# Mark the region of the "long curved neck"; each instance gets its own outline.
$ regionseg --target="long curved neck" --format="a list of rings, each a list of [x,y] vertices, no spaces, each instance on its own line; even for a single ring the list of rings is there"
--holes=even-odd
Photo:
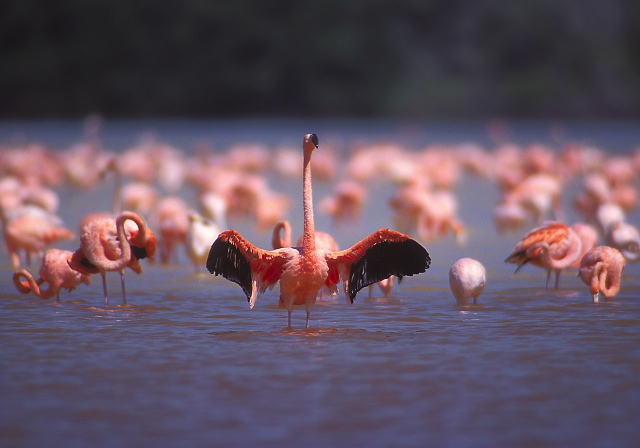
[[[130,211],[123,211],[118,217],[116,221],[116,225],[118,226],[118,222],[121,221],[123,228],[125,221],[130,220],[134,222],[138,228],[138,232],[135,236],[135,244],[140,246],[144,246],[147,242],[149,234],[148,234],[146,225],[144,221],[137,213]]]
[[[40,279],[38,283],[31,274],[23,268],[14,273],[13,280],[14,284],[19,291],[24,294],[28,293],[32,291],[37,297],[44,299],[49,299],[58,293],[52,289],[51,285],[45,290],[40,289],[40,284],[44,282]],[[22,281],[23,276],[27,281]]]
[[[272,236],[272,248],[277,249],[285,247],[291,247],[292,243],[291,236],[291,227],[288,221],[280,221],[275,225]],[[280,236],[282,231],[284,231],[284,235]]]
[[[303,172],[303,217],[304,221],[303,234],[303,242],[302,246],[305,253],[309,253],[315,249],[315,232],[312,193],[311,168],[311,151],[304,151]]]
[[[127,220],[134,220],[140,229],[140,233],[144,232],[139,222],[142,222],[141,218],[135,213],[126,211],[120,214],[116,220],[116,228],[121,251],[120,257],[116,260],[111,261],[106,259],[102,260],[99,267],[107,271],[118,271],[122,270],[127,266],[131,259],[132,254],[130,241],[127,238],[124,225]]]
[[[619,270],[615,269],[607,269],[604,263],[601,262],[596,264],[596,269],[595,273],[598,279],[599,290],[605,298],[609,299],[614,297],[619,292],[620,286],[620,280],[621,274]]]

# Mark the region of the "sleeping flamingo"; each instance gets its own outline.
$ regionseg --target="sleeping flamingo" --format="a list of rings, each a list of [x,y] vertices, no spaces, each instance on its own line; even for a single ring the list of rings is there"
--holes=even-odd
[[[581,261],[578,276],[590,287],[590,291],[594,302],[599,302],[599,293],[602,293],[605,299],[611,299],[619,292],[622,273],[626,263],[626,259],[617,249],[607,246],[599,246],[592,249],[585,254]]]
[[[127,266],[140,275],[142,270],[139,260],[148,257],[154,257],[156,249],[156,239],[152,230],[147,227],[143,219],[136,213],[129,211],[124,211],[116,219],[100,214],[95,214],[93,219],[87,221],[81,232],[81,247],[73,255],[68,264],[75,270],[86,275],[100,273],[102,278],[105,301],[105,305],[108,305],[108,298],[106,280],[106,271],[116,271],[120,273],[123,296],[123,303],[126,303],[126,297],[124,275],[124,270]],[[131,220],[135,225],[125,226]]]
[[[555,271],[555,286],[557,290],[560,271],[571,266],[581,254],[582,246],[580,238],[572,228],[560,222],[548,222],[544,226],[534,229],[525,235],[504,261],[517,264],[516,273],[524,264],[529,263],[547,270],[547,277],[546,286],[548,289],[551,271]]]
[[[280,306],[288,310],[288,324],[290,328],[293,305],[306,305],[306,328],[309,328],[309,316],[319,291],[324,285],[333,291],[337,291],[337,284],[342,281],[347,295],[352,303],[360,289],[393,275],[402,276],[423,273],[429,266],[431,261],[428,253],[420,244],[401,233],[387,229],[380,229],[348,249],[340,252],[317,248],[315,239],[310,162],[312,153],[318,146],[317,134],[306,134],[303,140],[303,206],[304,228],[301,248],[282,248],[269,251],[258,248],[246,240],[235,229],[222,232],[211,247],[206,265],[210,273],[223,277],[238,284],[246,294],[250,307],[254,306],[257,295],[280,281]]]
[[[41,266],[39,270],[39,279],[36,281],[31,273],[24,269],[20,269],[14,272],[13,280],[16,287],[21,293],[25,294],[32,292],[41,299],[48,299],[56,295],[59,302],[59,293],[61,289],[67,289],[70,291],[81,283],[90,284],[90,277],[80,273],[70,268],[68,262],[74,253],[70,251],[53,248],[45,252]],[[48,283],[47,289],[41,289],[40,287],[44,282]],[[27,281],[22,281],[23,277]]]

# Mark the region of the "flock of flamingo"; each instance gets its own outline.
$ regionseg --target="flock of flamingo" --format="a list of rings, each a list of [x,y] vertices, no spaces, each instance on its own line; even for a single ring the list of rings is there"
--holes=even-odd
[[[0,146],[0,211],[4,242],[14,271],[12,280],[19,292],[47,299],[90,282],[90,275],[100,273],[103,285],[104,301],[108,304],[106,273],[114,270],[120,274],[123,300],[126,304],[125,268],[140,274],[144,258],[166,264],[178,261],[177,252],[183,246],[197,273],[203,268],[239,285],[253,308],[258,294],[279,284],[279,305],[287,310],[290,328],[293,306],[305,306],[307,328],[312,308],[319,297],[336,294],[340,287],[352,303],[360,290],[377,284],[387,297],[396,280],[427,271],[432,259],[422,244],[453,236],[459,245],[467,240],[466,224],[459,218],[455,187],[464,174],[477,176],[492,181],[501,195],[491,217],[499,234],[525,234],[505,260],[520,267],[528,263],[547,270],[547,289],[553,271],[558,289],[560,272],[573,269],[588,287],[593,301],[614,298],[619,291],[625,263],[640,260],[640,238],[637,228],[626,217],[637,205],[637,179],[640,172],[640,149],[631,155],[612,156],[595,147],[569,142],[558,151],[542,144],[520,145],[503,141],[490,151],[477,144],[433,145],[421,150],[411,150],[396,143],[355,144],[345,162],[338,160],[338,141],[330,141],[320,149],[317,134],[306,134],[301,149],[244,144],[234,145],[225,154],[202,145],[188,158],[177,148],[150,138],[121,153],[108,152],[93,139],[59,152],[38,144]],[[319,203],[319,210],[330,216],[335,226],[359,221],[367,196],[367,186],[383,178],[396,188],[387,204],[396,230],[380,229],[343,251],[329,233],[315,231],[311,176],[322,182],[332,182],[339,170],[345,175]],[[60,186],[83,189],[102,188],[108,175],[116,178],[111,212],[94,211],[83,216],[78,225],[79,244],[76,251],[47,248],[64,239],[76,238],[58,216]],[[484,266],[477,260],[462,257],[449,269],[449,285],[458,305],[476,304],[487,280]],[[303,233],[293,247],[290,227],[286,217],[292,198],[270,188],[267,174],[296,179],[302,173]],[[272,229],[272,249],[260,249],[234,230],[226,230],[226,220],[250,219],[259,233]],[[566,224],[562,202],[566,184],[573,182],[580,186],[572,204],[583,220]],[[194,189],[195,203],[191,204],[177,193],[187,184]],[[28,270],[35,257],[42,259],[38,279]]]

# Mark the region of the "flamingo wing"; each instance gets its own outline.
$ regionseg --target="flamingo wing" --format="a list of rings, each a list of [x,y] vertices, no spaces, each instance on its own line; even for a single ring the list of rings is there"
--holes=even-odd
[[[348,279],[345,288],[351,302],[355,300],[357,292],[365,287],[394,275],[400,278],[424,272],[430,267],[431,259],[425,248],[417,242],[406,235],[389,229],[380,229],[346,250],[327,253],[326,257],[329,268],[328,284],[335,284],[341,279]]]
[[[287,258],[284,253],[276,251],[267,251],[259,248],[250,243],[235,230],[229,230],[221,233],[211,246],[206,263],[206,267],[211,274],[221,275],[228,280],[238,284],[242,289],[251,305],[255,299],[254,283],[257,290],[261,293],[280,279]]]

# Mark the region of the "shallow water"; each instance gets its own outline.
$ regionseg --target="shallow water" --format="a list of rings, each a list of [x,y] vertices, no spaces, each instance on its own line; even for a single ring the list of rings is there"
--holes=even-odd
[[[468,178],[459,185],[460,216],[470,229],[468,245],[459,248],[451,238],[426,245],[434,262],[425,274],[405,278],[387,299],[375,288],[371,299],[363,289],[352,306],[342,296],[318,302],[311,315],[311,329],[304,329],[304,310],[293,311],[293,329],[286,329],[286,312],[277,307],[277,289],[262,295],[250,310],[239,286],[209,274],[198,274],[184,261],[167,267],[144,262],[142,276],[127,271],[127,305],[122,305],[118,275],[109,275],[110,306],[103,305],[100,277],[70,293],[62,292],[60,302],[19,294],[11,283],[12,270],[5,254],[0,257],[0,362],[0,445],[10,447],[89,447],[257,446],[468,447],[495,446],[632,447],[640,445],[640,285],[637,265],[627,265],[620,294],[611,302],[591,303],[588,288],[571,273],[564,273],[559,290],[544,290],[545,272],[529,265],[514,276],[514,265],[502,263],[519,236],[498,236],[491,225],[490,212],[498,197],[494,188],[483,180]],[[457,307],[448,287],[447,270],[456,259],[465,256],[476,258],[488,268],[487,284],[477,306]],[[335,229],[317,212],[317,229],[331,231],[345,248],[377,228],[390,225],[389,216],[371,198],[361,224]],[[71,227],[101,192],[63,192],[63,197],[76,199],[73,206],[63,206],[61,215]],[[237,223],[245,236],[266,248],[270,236],[255,234],[247,223]],[[299,197],[299,181],[280,181],[277,188]],[[301,207],[295,200],[291,215],[295,234]],[[389,190],[379,184],[371,197],[388,198]],[[327,185],[316,184],[316,202],[329,190]]]

